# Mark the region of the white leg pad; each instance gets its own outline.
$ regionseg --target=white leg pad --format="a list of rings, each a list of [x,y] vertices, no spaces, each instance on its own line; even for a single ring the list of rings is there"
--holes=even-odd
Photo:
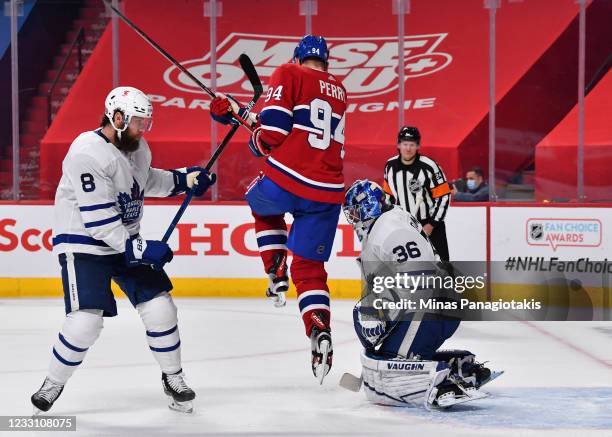
[[[88,349],[94,344],[103,328],[103,319],[101,310],[77,310],[68,314],[60,332],[53,347],[53,354],[49,368],[48,377],[57,383],[65,384],[84,359]]]
[[[361,356],[363,381],[366,398],[375,404],[398,406],[423,406],[431,387],[439,382],[438,362],[430,361],[399,359],[388,360],[372,358],[362,352]],[[441,372],[445,375],[441,379],[448,375],[448,369]]]
[[[165,292],[158,295],[150,301],[137,305],[137,309],[146,329],[147,340],[150,348],[161,369],[165,373],[174,373],[181,370],[181,360],[180,337],[178,328],[177,309],[171,296]]]

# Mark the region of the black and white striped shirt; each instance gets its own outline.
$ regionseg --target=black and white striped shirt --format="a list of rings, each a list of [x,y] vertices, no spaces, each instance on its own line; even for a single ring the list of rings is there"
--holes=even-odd
[[[442,222],[445,218],[450,201],[450,188],[442,170],[435,161],[417,153],[415,160],[410,166],[402,163],[399,154],[387,161],[384,172],[384,190],[395,198],[395,203],[399,205],[405,210],[410,212],[418,219],[421,224],[431,224],[435,226],[438,222]]]

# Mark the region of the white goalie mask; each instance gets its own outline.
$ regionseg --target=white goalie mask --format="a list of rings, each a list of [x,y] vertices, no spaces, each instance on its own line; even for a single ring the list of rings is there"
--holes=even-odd
[[[105,113],[114,129],[116,130],[119,136],[131,123],[141,130],[148,131],[152,128],[152,118],[153,108],[149,97],[139,90],[132,87],[117,87],[108,94],[105,101]],[[122,129],[115,126],[113,118],[116,111],[120,111],[123,115],[124,119],[124,123]]]

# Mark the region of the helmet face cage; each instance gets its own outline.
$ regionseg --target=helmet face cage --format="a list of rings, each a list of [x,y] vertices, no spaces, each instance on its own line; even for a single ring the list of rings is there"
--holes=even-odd
[[[329,54],[326,42],[324,38],[320,36],[306,35],[294,49],[293,60],[294,62],[299,61],[300,64],[307,58],[316,58],[327,64],[328,60]]]
[[[421,139],[421,135],[417,127],[409,126],[405,126],[400,129],[398,134],[398,138],[397,140],[398,144],[403,141],[411,141],[415,142],[420,145]]]
[[[349,189],[345,196],[345,201],[343,205],[343,211],[347,220],[351,225],[356,226],[362,224],[378,217],[383,213],[383,205],[386,201],[386,195],[380,186],[374,182],[365,179],[356,181]]]
[[[137,117],[134,121],[139,120],[139,126],[146,130],[150,130],[152,126],[152,117],[153,109],[150,99],[141,91],[132,87],[119,87],[112,90],[108,95],[105,102],[105,113],[114,129],[120,133],[126,130],[130,123],[133,117]],[[124,119],[124,124],[121,129],[117,128],[114,123],[114,115],[116,111],[120,111]]]

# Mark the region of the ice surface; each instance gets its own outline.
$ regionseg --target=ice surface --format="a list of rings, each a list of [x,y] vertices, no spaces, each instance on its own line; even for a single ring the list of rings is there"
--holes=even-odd
[[[56,415],[77,415],[77,432],[69,435],[127,435],[134,436],[243,434],[260,435],[318,435],[505,436],[528,435],[565,436],[612,435],[612,323],[598,322],[465,322],[445,346],[469,349],[495,369],[505,369],[505,374],[485,388],[493,397],[440,412],[428,412],[422,409],[385,407],[369,404],[362,393],[352,393],[337,386],[342,372],[360,373],[359,346],[351,326],[351,301],[333,301],[334,367],[321,387],[311,374],[309,342],[305,336],[295,300],[290,300],[286,308],[276,309],[265,299],[177,299],[184,368],[189,382],[197,393],[195,414],[187,415],[170,411],[161,388],[159,368],[150,353],[140,319],[126,300],[119,300],[119,316],[105,320],[105,328],[51,412]],[[38,389],[45,376],[52,345],[64,319],[63,304],[59,299],[0,300],[0,415],[31,415],[30,395]]]

